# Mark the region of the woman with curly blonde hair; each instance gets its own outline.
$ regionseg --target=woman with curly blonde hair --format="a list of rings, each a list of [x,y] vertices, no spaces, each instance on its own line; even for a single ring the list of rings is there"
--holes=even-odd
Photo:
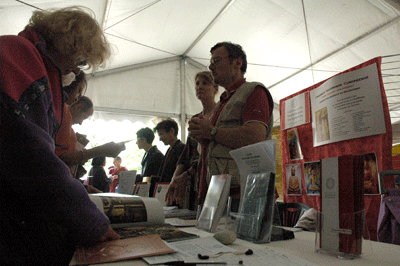
[[[89,9],[82,7],[70,7],[52,11],[34,11],[28,25],[30,27],[43,36],[48,46],[49,51],[54,59],[58,59],[61,70],[75,70],[69,68],[74,65],[77,67],[88,65],[89,67],[98,66],[104,66],[106,60],[110,55],[110,47],[97,21],[88,15]]]
[[[120,238],[110,227],[109,220],[90,199],[84,187],[78,180],[71,178],[69,168],[55,155],[53,139],[63,120],[63,108],[65,100],[61,77],[72,72],[77,72],[84,64],[94,68],[104,65],[110,54],[109,45],[95,19],[85,9],[78,7],[72,7],[49,11],[35,11],[28,26],[16,36],[0,36],[0,188],[0,255],[3,265],[68,265],[77,245],[92,245],[100,241]]]

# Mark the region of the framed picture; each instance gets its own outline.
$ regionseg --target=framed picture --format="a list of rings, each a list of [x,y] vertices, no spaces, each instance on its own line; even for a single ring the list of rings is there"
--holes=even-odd
[[[291,129],[287,131],[288,148],[289,152],[290,160],[296,160],[303,159],[303,156],[301,150],[297,129]]]
[[[302,195],[302,180],[301,165],[302,164],[299,163],[295,164],[290,164],[286,165],[286,167],[287,193],[289,195]]]
[[[368,154],[364,154],[362,155],[364,159],[364,194],[375,194],[375,195],[379,194],[378,177],[378,164],[376,158],[376,154],[374,153],[370,153]]]
[[[308,162],[304,163],[304,176],[306,191],[307,195],[320,195],[320,191],[321,179],[320,177],[321,173],[321,166],[320,161],[315,161],[313,162]]]
[[[170,183],[168,182],[159,182],[157,183],[156,183],[154,191],[154,198],[156,198],[161,202],[162,206],[166,206],[165,197],[166,194],[168,190]]]
[[[134,191],[134,189],[136,178],[136,170],[133,170],[129,171],[123,171],[119,173],[119,188],[118,193],[132,195]]]
[[[150,185],[150,183],[146,182],[139,182],[135,184],[134,195],[145,197],[149,197]]]

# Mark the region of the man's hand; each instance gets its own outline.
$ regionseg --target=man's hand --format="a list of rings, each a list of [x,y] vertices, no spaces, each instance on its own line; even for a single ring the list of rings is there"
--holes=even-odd
[[[189,122],[189,126],[188,130],[189,132],[189,136],[200,143],[205,140],[211,140],[211,130],[213,127],[210,120],[203,117],[204,116],[200,116],[198,117],[193,117]]]
[[[120,235],[119,235],[113,230],[111,226],[109,226],[108,230],[103,236],[100,240],[101,242],[108,241],[116,240],[120,239]]]
[[[187,172],[183,172],[181,175],[177,176],[174,177],[171,182],[165,197],[165,199],[167,206],[170,206],[175,203],[179,205],[183,205],[187,183],[189,179],[189,176]]]

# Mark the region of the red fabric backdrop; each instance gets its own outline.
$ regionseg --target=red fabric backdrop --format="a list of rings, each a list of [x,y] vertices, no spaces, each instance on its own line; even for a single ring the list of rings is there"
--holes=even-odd
[[[378,167],[378,171],[388,170],[392,169],[392,158],[391,154],[392,142],[392,131],[391,124],[386,96],[384,89],[381,72],[381,58],[378,57],[343,72],[344,73],[359,69],[374,63],[377,63],[380,80],[382,99],[386,129],[386,133],[381,135],[377,135],[342,141],[316,147],[313,146],[313,139],[312,126],[311,122],[297,127],[298,136],[303,156],[302,160],[291,161],[289,155],[287,135],[287,130],[284,130],[284,117],[283,102],[300,94],[311,91],[323,84],[326,80],[312,86],[285,98],[280,101],[281,132],[282,152],[282,169],[284,202],[301,202],[320,211],[320,196],[310,196],[306,194],[304,178],[304,162],[308,162],[317,161],[324,158],[336,157],[344,155],[352,155],[372,153],[376,153]],[[302,171],[302,195],[296,196],[288,196],[286,188],[286,164],[301,163]],[[367,224],[371,240],[377,240],[376,233],[380,201],[380,195],[365,195],[365,207]]]

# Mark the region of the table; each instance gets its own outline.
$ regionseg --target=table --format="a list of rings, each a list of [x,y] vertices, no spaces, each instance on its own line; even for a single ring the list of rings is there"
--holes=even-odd
[[[254,249],[259,249],[267,247],[292,254],[315,264],[324,266],[349,265],[368,265],[381,266],[386,265],[391,266],[400,264],[398,257],[400,252],[400,246],[365,240],[363,242],[363,253],[360,258],[349,260],[341,259],[325,254],[315,253],[315,233],[306,231],[294,230],[295,238],[290,240],[276,241],[265,244],[256,244],[238,239],[229,247],[240,250],[244,250],[249,248]],[[137,260],[124,261],[102,264],[97,264],[95,265],[112,266],[147,266],[147,263],[140,259],[136,259]],[[179,228],[184,231],[197,234],[201,237],[211,236],[211,234],[193,227],[189,227],[185,228]]]

